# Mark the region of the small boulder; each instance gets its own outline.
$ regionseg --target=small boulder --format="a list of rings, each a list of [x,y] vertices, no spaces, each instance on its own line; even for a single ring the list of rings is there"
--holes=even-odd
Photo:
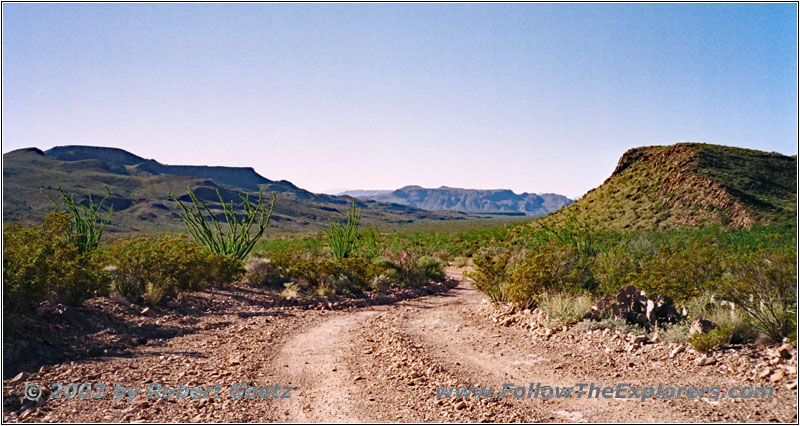
[[[786,359],[790,359],[791,357],[791,350],[792,346],[789,344],[784,344],[780,346],[775,350],[775,355],[779,358]]]
[[[769,381],[775,383],[773,382],[777,382],[781,380],[785,377],[785,373],[783,369],[779,370],[778,370],[770,376]]]
[[[711,321],[703,319],[697,319],[690,325],[689,335],[701,334],[705,334],[718,327],[717,325]]]
[[[153,318],[154,317],[158,316],[157,315],[150,307],[146,307],[139,313],[142,315]]]
[[[707,356],[703,356],[698,360],[697,365],[700,366],[706,366],[716,364],[717,362],[716,358],[711,357]]]
[[[684,351],[686,346],[680,345],[676,347],[670,352],[669,357],[671,359],[675,357],[678,354]]]
[[[23,371],[18,374],[12,378],[8,380],[7,384],[11,385],[15,385],[24,381],[29,375],[29,374]]]
[[[75,327],[79,327],[83,325],[83,319],[81,315],[74,309],[69,307],[65,307],[61,310],[60,314],[63,319],[70,324]]]

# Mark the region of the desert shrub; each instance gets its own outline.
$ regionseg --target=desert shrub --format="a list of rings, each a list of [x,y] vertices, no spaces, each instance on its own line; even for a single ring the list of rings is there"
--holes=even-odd
[[[423,284],[430,280],[444,280],[444,273],[442,265],[440,261],[425,254],[425,250],[422,244],[417,240],[413,238],[411,240],[403,241],[407,244],[401,246],[395,245],[395,249],[388,249],[384,251],[383,257],[376,259],[376,264],[381,268],[385,270],[403,286],[414,286]]]
[[[192,201],[192,208],[188,207],[171,193],[169,195],[178,203],[182,210],[181,214],[188,232],[192,235],[197,243],[203,245],[215,254],[227,256],[242,261],[247,257],[269,224],[273,211],[276,199],[274,192],[268,213],[263,203],[263,190],[259,192],[256,205],[251,202],[248,195],[240,195],[245,215],[241,217],[237,215],[234,201],[226,202],[217,189],[217,195],[222,206],[227,225],[224,231],[219,221],[203,201],[197,198],[190,188],[187,193]],[[251,234],[251,228],[257,222],[257,229],[255,234]]]
[[[612,295],[620,291],[633,282],[637,275],[637,270],[636,263],[628,251],[624,246],[616,245],[598,255],[592,265],[593,275],[597,282],[596,293],[603,295]]]
[[[259,258],[249,258],[245,266],[246,272],[245,277],[248,282],[254,286],[269,287],[277,286],[283,283],[284,278],[279,267],[271,262],[269,259]]]
[[[538,300],[538,307],[547,314],[548,322],[547,326],[551,328],[557,328],[566,325],[571,325],[580,321],[585,313],[589,311],[590,307],[594,304],[593,298],[586,294],[578,295],[559,293],[546,294]]]
[[[637,278],[641,286],[649,295],[659,294],[671,297],[677,302],[685,301],[702,293],[712,288],[724,271],[722,262],[724,254],[709,237],[692,242],[687,248],[680,244],[666,244],[659,247],[656,254],[643,264],[641,275]]]
[[[757,336],[757,329],[753,323],[753,319],[745,310],[735,307],[733,303],[722,299],[714,294],[707,293],[689,300],[685,305],[690,319],[699,318],[705,319],[711,321],[721,327],[729,330],[731,334],[730,343],[737,344],[754,340]]]
[[[70,216],[62,212],[50,213],[41,226],[27,226],[17,223],[3,227],[3,308],[11,312],[18,312],[32,307],[45,300],[52,299],[65,303],[74,305],[93,296],[105,294],[108,284],[108,275],[102,270],[103,252],[93,251],[82,254],[74,242],[65,238],[65,234],[69,229]]]
[[[552,243],[546,246],[541,246],[531,249],[524,253],[521,261],[517,263],[504,290],[505,299],[521,309],[536,305],[547,292],[561,292],[577,294],[583,291],[582,270],[576,266],[574,251],[566,247],[559,247]]]
[[[474,253],[472,258],[474,265],[474,270],[467,273],[466,276],[470,281],[472,286],[476,289],[486,294],[493,303],[504,301],[504,290],[508,280],[508,269],[511,256],[511,252],[509,249],[497,248],[485,248]]]
[[[797,277],[796,252],[791,248],[761,248],[752,252],[729,257],[729,271],[723,275],[720,281],[719,290],[722,296],[733,302],[752,317],[755,325],[775,341],[780,341],[785,337],[792,337],[795,332],[797,309]]]
[[[360,218],[360,211],[357,206],[354,197],[352,206],[348,211],[347,223],[343,224],[338,220],[329,219],[330,226],[327,232],[328,243],[332,254],[334,258],[347,258],[353,252],[357,250],[358,244],[359,234],[358,230]]]
[[[297,299],[300,295],[302,290],[299,284],[295,282],[287,282],[283,284],[284,290],[279,294],[280,298],[285,299]]]
[[[382,254],[383,246],[382,238],[377,227],[373,226],[372,227],[368,227],[363,231],[358,234],[358,240],[357,247],[359,256],[370,259],[376,258]]]
[[[653,334],[657,333],[660,341],[667,343],[681,343],[686,342],[690,326],[686,320],[675,324],[666,324],[663,329],[656,330]]]
[[[393,283],[390,277],[383,273],[374,277],[370,284],[370,289],[377,291],[384,291],[389,289]]]
[[[707,333],[697,333],[688,337],[688,341],[693,348],[699,352],[706,353],[716,348],[730,343],[733,332],[730,327],[718,327]]]
[[[212,253],[206,248],[186,239],[182,236],[168,236],[153,239],[138,237],[116,241],[109,246],[110,256],[115,268],[112,274],[115,289],[121,293],[139,299],[146,297],[151,301],[159,301],[165,297],[171,297],[181,291],[198,290],[208,285],[233,281],[241,277],[244,272],[244,268],[239,260],[232,257]]]
[[[608,329],[618,331],[626,334],[628,333],[640,335],[647,335],[647,330],[637,325],[628,323],[623,319],[611,317],[613,318],[605,318],[599,321],[585,320],[579,322],[568,330],[572,333],[578,333],[589,330]]]
[[[268,253],[271,262],[280,272],[284,279],[296,281],[320,294],[346,294],[359,293],[367,290],[375,277],[386,272],[384,268],[368,259],[360,256],[351,256],[344,258],[335,258],[319,256],[314,256],[299,247],[288,247],[284,249],[273,250]]]
[[[113,212],[113,208],[108,209],[106,217],[102,217],[100,213],[103,203],[107,200],[110,195],[109,187],[105,186],[107,194],[96,207],[90,191],[88,195],[88,205],[84,203],[76,202],[74,194],[67,195],[60,186],[58,189],[61,202],[63,206],[67,211],[69,215],[69,225],[65,232],[68,239],[74,242],[78,250],[79,254],[85,254],[96,249],[99,245],[105,225],[109,222]],[[59,204],[43,188],[42,191],[57,208]]]

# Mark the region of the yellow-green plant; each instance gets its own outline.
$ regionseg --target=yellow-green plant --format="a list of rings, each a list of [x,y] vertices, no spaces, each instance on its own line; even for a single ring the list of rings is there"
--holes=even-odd
[[[69,304],[77,304],[90,297],[103,294],[108,286],[107,276],[102,269],[103,253],[97,250],[82,255],[74,242],[64,238],[64,234],[68,231],[70,218],[65,212],[54,212],[49,214],[41,226],[28,226],[16,223],[3,227],[3,308],[13,312],[27,309],[47,299],[52,299]]]
[[[329,219],[330,227],[327,231],[327,237],[332,256],[339,259],[348,257],[351,253],[357,249],[358,241],[358,230],[360,218],[360,211],[357,206],[354,197],[352,206],[348,211],[347,224],[343,224],[338,220]]]
[[[699,333],[689,336],[688,341],[695,350],[702,353],[706,353],[720,346],[730,343],[733,332],[729,327],[718,327],[707,333]]]
[[[730,257],[730,271],[724,274],[720,281],[719,289],[724,297],[749,314],[754,320],[755,325],[777,342],[796,333],[797,303],[797,257],[795,248],[761,248],[750,253]]]
[[[108,187],[104,186],[107,194],[95,207],[91,192],[88,195],[88,206],[84,204],[75,201],[75,194],[67,195],[61,187],[56,188],[60,194],[60,200],[70,216],[69,225],[65,232],[67,238],[75,242],[80,254],[85,254],[97,248],[99,244],[105,226],[109,222],[113,212],[113,207],[109,209],[105,217],[100,215],[100,211],[104,202],[110,197],[110,191]],[[41,192],[57,207],[59,206],[55,199],[46,191],[42,187]]]
[[[229,256],[239,260],[244,260],[262,235],[268,225],[272,215],[276,199],[274,192],[268,214],[263,203],[263,190],[259,191],[258,199],[255,205],[251,202],[248,195],[240,195],[246,216],[241,218],[235,214],[235,204],[233,200],[227,204],[217,189],[217,194],[222,206],[227,225],[225,230],[211,210],[189,188],[188,193],[193,205],[190,209],[170,192],[170,196],[180,205],[183,210],[181,214],[188,231],[198,243],[207,247],[214,253]],[[251,228],[258,218],[256,234],[251,235]]]
[[[188,240],[182,235],[173,236],[168,235],[153,239],[138,237],[116,241],[110,244],[109,250],[115,267],[112,271],[113,282],[116,290],[123,294],[143,299],[154,304],[167,296],[171,296],[180,291],[199,290],[210,284],[230,282],[240,278],[244,272],[242,262],[229,256],[211,253],[207,248]]]

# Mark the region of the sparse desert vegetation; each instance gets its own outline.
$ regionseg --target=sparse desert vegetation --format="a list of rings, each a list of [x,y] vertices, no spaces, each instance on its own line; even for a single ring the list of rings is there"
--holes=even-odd
[[[644,220],[643,226],[607,215],[619,201],[613,197],[599,199],[591,194],[640,190],[600,188],[551,216],[525,222],[516,217],[395,224],[362,223],[360,203],[350,200],[350,208],[330,217],[326,228],[297,233],[269,233],[268,225],[282,199],[274,194],[269,208],[261,190],[253,202],[247,194],[214,190],[216,202],[190,187],[186,196],[169,196],[189,235],[174,232],[102,233],[114,223],[115,213],[105,205],[111,191],[96,205],[91,198],[60,191],[61,201],[40,225],[15,223],[4,226],[4,333],[14,344],[7,366],[30,365],[31,359],[21,357],[28,339],[40,339],[30,333],[59,320],[82,343],[90,333],[98,340],[85,355],[79,345],[58,356],[45,350],[40,360],[79,356],[97,357],[103,351],[145,351],[150,337],[167,346],[182,333],[195,334],[197,345],[222,345],[236,367],[245,356],[261,357],[237,346],[237,336],[256,338],[256,316],[293,311],[269,332],[280,341],[280,352],[270,355],[293,368],[292,373],[276,371],[269,374],[289,380],[306,355],[337,364],[342,359],[321,350],[326,339],[356,339],[377,364],[362,365],[360,356],[341,355],[365,372],[380,364],[386,372],[375,373],[388,383],[400,380],[407,386],[464,376],[440,357],[454,352],[443,341],[464,348],[505,334],[533,337],[543,357],[551,350],[564,355],[578,345],[598,347],[631,365],[642,360],[664,359],[681,366],[736,365],[748,376],[792,386],[796,379],[781,364],[796,351],[797,308],[796,227],[786,219],[785,206],[760,216],[766,202],[781,205],[776,190],[752,211],[740,198],[734,219],[712,201],[690,220],[672,208]],[[486,420],[488,414],[511,420],[537,414],[517,408],[463,404],[453,418]],[[636,181],[637,161],[650,161],[653,151],[629,151],[609,183]],[[312,390],[331,378],[328,370],[316,364],[301,380]],[[762,365],[734,354],[751,350],[753,359],[762,359],[775,345],[779,354],[766,370],[755,373]],[[583,358],[585,366],[571,365],[585,375],[594,374],[602,361]],[[438,312],[459,317],[455,331],[439,326]],[[13,416],[46,414],[21,405],[8,402]],[[225,330],[222,334],[185,328],[193,321]],[[372,319],[378,328],[356,328],[348,323]],[[100,326],[117,310],[113,333]],[[735,187],[753,187],[748,178],[730,179]],[[390,313],[401,307],[416,314],[412,319]],[[164,419],[182,418],[180,413],[167,410],[157,415]],[[510,344],[498,347],[519,356],[525,351]],[[108,336],[138,327],[130,336],[116,340]],[[301,322],[310,328],[295,335],[287,331]],[[225,313],[227,320],[213,322],[205,316]],[[523,330],[493,334],[514,324]],[[425,296],[442,291],[454,300]],[[591,204],[603,221],[584,211]],[[420,305],[404,304],[406,298],[420,298]],[[397,362],[412,369],[396,374]],[[325,317],[327,311],[344,311],[341,316]],[[107,361],[109,369],[120,370],[115,361]],[[460,280],[462,272],[475,292]],[[462,342],[459,332],[474,339]],[[690,204],[703,206],[702,196]],[[493,303],[478,305],[483,296]],[[82,326],[82,318],[96,325]],[[50,377],[45,369],[36,377]]]

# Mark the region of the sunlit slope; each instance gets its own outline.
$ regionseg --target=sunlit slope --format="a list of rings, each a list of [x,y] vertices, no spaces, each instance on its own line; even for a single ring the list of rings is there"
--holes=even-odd
[[[797,195],[797,157],[746,149],[698,143],[681,143],[675,145],[634,148],[626,152],[620,159],[612,175],[600,186],[590,191],[574,203],[534,223],[551,225],[562,223],[569,217],[580,219],[591,218],[604,228],[621,230],[628,229],[667,229],[718,224],[733,227],[750,227],[753,223],[795,224]]]

